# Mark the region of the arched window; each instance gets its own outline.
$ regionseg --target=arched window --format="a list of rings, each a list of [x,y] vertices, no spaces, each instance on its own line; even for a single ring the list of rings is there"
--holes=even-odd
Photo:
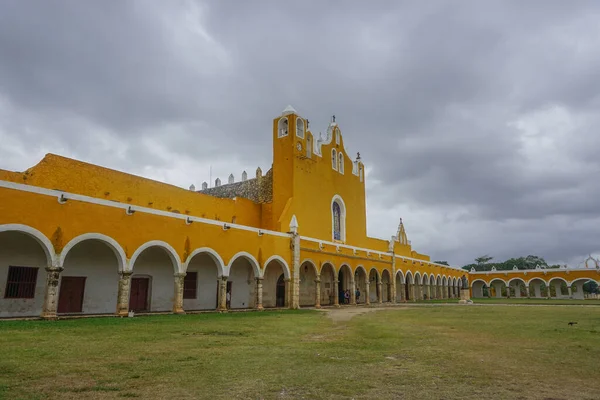
[[[361,167],[359,167],[360,182],[363,182],[364,178],[363,172],[363,168]]]
[[[336,145],[339,145],[340,143],[340,133],[339,129],[336,129],[335,134],[336,132]]]
[[[333,235],[335,240],[341,240],[341,210],[339,204],[340,203],[334,202],[332,207],[333,219]]]
[[[337,170],[337,154],[336,149],[332,149],[332,168],[335,170]]]
[[[286,118],[281,118],[278,123],[278,138],[280,138],[288,135],[288,119]]]
[[[342,152],[339,152],[338,157],[339,155],[339,162],[338,171],[343,174],[344,172],[344,156]]]
[[[345,242],[345,224],[346,212],[345,205],[342,199],[339,195],[337,195],[333,198],[331,206],[332,218],[332,235],[334,241],[338,241]]]
[[[296,133],[297,137],[304,138],[304,123],[303,119],[299,118],[297,118],[296,123]]]

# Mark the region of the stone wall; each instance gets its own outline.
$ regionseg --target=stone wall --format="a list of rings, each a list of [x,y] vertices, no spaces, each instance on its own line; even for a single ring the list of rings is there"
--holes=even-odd
[[[220,198],[227,198],[231,199],[236,197],[240,197],[248,199],[257,203],[268,203],[272,202],[273,188],[273,173],[271,168],[264,177],[260,174],[255,178],[229,184],[225,184],[215,187],[198,191],[200,193]]]

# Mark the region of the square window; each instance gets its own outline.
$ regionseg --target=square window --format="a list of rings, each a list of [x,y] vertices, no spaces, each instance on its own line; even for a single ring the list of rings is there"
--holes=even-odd
[[[197,272],[187,272],[187,273],[184,279],[184,288],[183,299],[197,299]]]
[[[22,298],[34,298],[35,294],[35,289],[37,281],[38,268],[28,267],[9,266],[8,275],[4,297],[13,299]]]

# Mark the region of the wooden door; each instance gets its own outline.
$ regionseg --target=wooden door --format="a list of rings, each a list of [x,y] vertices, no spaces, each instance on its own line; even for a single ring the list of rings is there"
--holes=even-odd
[[[130,300],[129,305],[129,309],[135,312],[139,312],[148,311],[148,300],[149,278],[136,277],[131,280]]]
[[[284,307],[285,303],[285,286],[284,275],[282,274],[279,278],[276,285],[276,307]]]
[[[85,287],[86,277],[69,277],[65,276],[61,278],[61,281],[57,313],[77,313],[82,312],[83,299]]]

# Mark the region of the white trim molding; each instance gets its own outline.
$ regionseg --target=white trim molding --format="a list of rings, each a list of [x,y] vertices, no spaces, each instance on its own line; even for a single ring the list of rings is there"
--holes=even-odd
[[[279,263],[282,268],[284,274],[284,278],[286,279],[290,279],[291,275],[289,267],[287,263],[281,256],[277,255],[274,255],[270,257],[264,262],[262,270],[263,270],[263,276],[266,271],[267,266],[270,262],[275,261],[279,262]]]
[[[169,244],[163,241],[158,240],[154,240],[145,243],[140,246],[133,254],[130,260],[130,270],[133,271],[135,266],[135,262],[142,252],[147,249],[151,247],[157,247],[161,248],[166,251],[167,254],[171,260],[174,268],[174,273],[181,273],[185,272],[183,267],[179,256],[174,248]]]
[[[59,257],[59,266],[64,268],[64,263],[70,250],[78,244],[87,240],[95,240],[100,241],[109,246],[116,256],[118,265],[118,271],[123,272],[130,271],[130,265],[123,249],[117,241],[106,235],[98,233],[86,233],[73,238],[62,250]]]
[[[53,264],[57,257],[55,251],[54,247],[50,241],[43,233],[36,229],[26,225],[20,224],[5,224],[0,226],[0,232],[17,232],[25,234],[30,237],[34,239],[42,248],[46,256],[47,260],[47,267],[52,267]]]

